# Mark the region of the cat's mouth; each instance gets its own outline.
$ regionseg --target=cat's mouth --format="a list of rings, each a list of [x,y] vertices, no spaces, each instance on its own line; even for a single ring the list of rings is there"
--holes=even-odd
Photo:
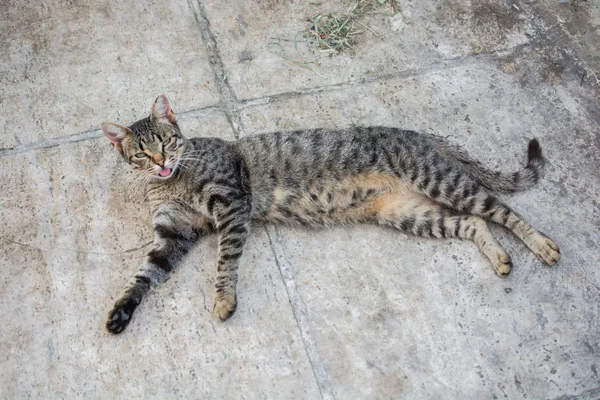
[[[163,167],[159,172],[159,176],[165,178],[171,175],[172,171],[172,169],[167,167]]]
[[[166,179],[174,175],[174,171],[178,169],[180,162],[178,157],[173,160],[170,159],[165,161],[165,162],[162,166],[158,165],[155,165],[156,170],[155,170],[159,178]]]

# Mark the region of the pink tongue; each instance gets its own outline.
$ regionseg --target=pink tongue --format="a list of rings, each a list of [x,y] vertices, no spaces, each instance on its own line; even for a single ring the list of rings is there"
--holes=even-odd
[[[159,173],[160,176],[164,177],[168,176],[171,172],[171,169],[167,168],[163,168],[165,169],[162,169]]]

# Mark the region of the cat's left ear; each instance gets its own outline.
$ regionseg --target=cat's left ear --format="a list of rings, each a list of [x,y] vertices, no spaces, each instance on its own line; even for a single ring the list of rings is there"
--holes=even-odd
[[[162,95],[157,97],[152,107],[151,115],[151,119],[156,121],[160,121],[167,122],[171,124],[176,124],[176,119],[168,100],[165,95]]]
[[[123,151],[121,143],[123,139],[128,133],[128,128],[112,123],[102,123],[101,128],[106,136],[110,141],[114,147],[122,153]]]

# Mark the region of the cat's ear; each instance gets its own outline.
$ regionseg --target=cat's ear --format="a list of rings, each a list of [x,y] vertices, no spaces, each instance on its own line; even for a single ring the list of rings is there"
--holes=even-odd
[[[112,123],[102,123],[101,128],[106,136],[115,148],[121,152],[123,152],[122,148],[121,143],[123,139],[128,133],[128,128]]]
[[[152,107],[151,115],[151,119],[156,120],[161,120],[172,124],[176,124],[176,119],[168,100],[165,95],[162,95],[157,97]]]

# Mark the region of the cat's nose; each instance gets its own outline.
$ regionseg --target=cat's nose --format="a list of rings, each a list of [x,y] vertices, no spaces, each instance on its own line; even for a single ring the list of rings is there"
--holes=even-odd
[[[163,167],[164,163],[165,160],[163,156],[159,154],[154,154],[152,157],[153,161],[158,165],[162,167]]]

